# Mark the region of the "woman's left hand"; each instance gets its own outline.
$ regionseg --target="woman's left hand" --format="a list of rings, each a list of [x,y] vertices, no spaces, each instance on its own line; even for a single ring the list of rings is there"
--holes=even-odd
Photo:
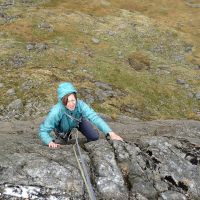
[[[110,139],[112,140],[116,140],[123,141],[123,139],[115,133],[113,132],[109,132]]]

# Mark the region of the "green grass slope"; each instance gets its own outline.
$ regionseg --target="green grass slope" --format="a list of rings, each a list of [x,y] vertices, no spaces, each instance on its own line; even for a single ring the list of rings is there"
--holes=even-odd
[[[56,88],[61,81],[72,81],[80,91],[88,91],[94,100],[91,104],[98,111],[103,112],[115,117],[119,114],[125,114],[145,120],[177,118],[199,119],[199,111],[200,101],[195,96],[200,90],[200,67],[199,29],[197,25],[200,19],[196,8],[190,7],[186,1],[177,1],[178,10],[174,10],[174,1],[164,1],[159,4],[156,0],[142,2],[137,0],[129,1],[104,0],[98,1],[39,1],[35,0],[10,2],[1,0],[0,21],[0,81],[3,85],[0,89],[0,111],[5,113],[12,101],[21,98],[23,105],[22,113],[27,111],[28,104],[35,108],[25,117],[31,117],[45,114],[50,106],[56,102]],[[98,89],[96,81],[109,84],[117,94],[108,96],[100,102],[95,93]],[[12,88],[16,91],[14,95],[9,95],[8,90]],[[88,93],[80,93],[80,97],[87,98]]]

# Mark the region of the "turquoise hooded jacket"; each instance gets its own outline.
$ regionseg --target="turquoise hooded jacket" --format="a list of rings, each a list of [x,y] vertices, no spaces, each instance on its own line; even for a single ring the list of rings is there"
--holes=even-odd
[[[83,101],[78,99],[77,102],[75,109],[72,111],[68,110],[62,103],[62,99],[65,95],[73,93],[77,93],[77,91],[74,86],[70,83],[69,82],[65,82],[60,84],[57,90],[58,99],[58,103],[52,107],[46,118],[42,124],[40,125],[39,134],[40,137],[43,142],[48,145],[50,142],[54,140],[54,139],[50,134],[55,128],[58,132],[69,133],[73,128],[77,127],[78,123],[76,119],[80,120],[83,117],[88,120],[93,124],[101,131],[106,135],[107,133],[112,131],[111,129],[103,119],[99,117],[95,111],[91,108]]]

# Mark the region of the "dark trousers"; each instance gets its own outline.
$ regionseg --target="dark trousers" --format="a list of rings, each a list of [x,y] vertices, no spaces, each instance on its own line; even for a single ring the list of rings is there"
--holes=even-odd
[[[83,118],[82,119],[80,123],[79,122],[79,126],[78,130],[86,137],[88,142],[90,141],[94,141],[99,139],[99,135],[98,133],[89,121]]]
[[[89,121],[83,118],[82,118],[80,123],[79,124],[78,130],[86,137],[88,142],[97,140],[99,139],[99,135],[98,133]],[[62,144],[64,144],[62,145],[67,144],[68,140],[72,139],[71,138],[70,133],[66,135],[65,134],[63,135],[55,130],[54,130],[56,137],[54,141],[55,141],[55,143]]]

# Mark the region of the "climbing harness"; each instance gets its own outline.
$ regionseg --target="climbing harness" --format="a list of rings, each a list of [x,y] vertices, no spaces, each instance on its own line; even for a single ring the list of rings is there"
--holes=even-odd
[[[82,155],[78,141],[78,131],[76,128],[71,131],[71,134],[75,132],[75,141],[76,141],[74,145],[73,144],[73,149],[75,156],[76,159],[80,170],[81,172],[82,177],[86,186],[89,196],[91,200],[96,200],[95,194],[91,184],[89,176],[87,170],[84,160],[84,159]],[[75,147],[76,146],[79,154],[80,160],[79,162],[79,160]]]

